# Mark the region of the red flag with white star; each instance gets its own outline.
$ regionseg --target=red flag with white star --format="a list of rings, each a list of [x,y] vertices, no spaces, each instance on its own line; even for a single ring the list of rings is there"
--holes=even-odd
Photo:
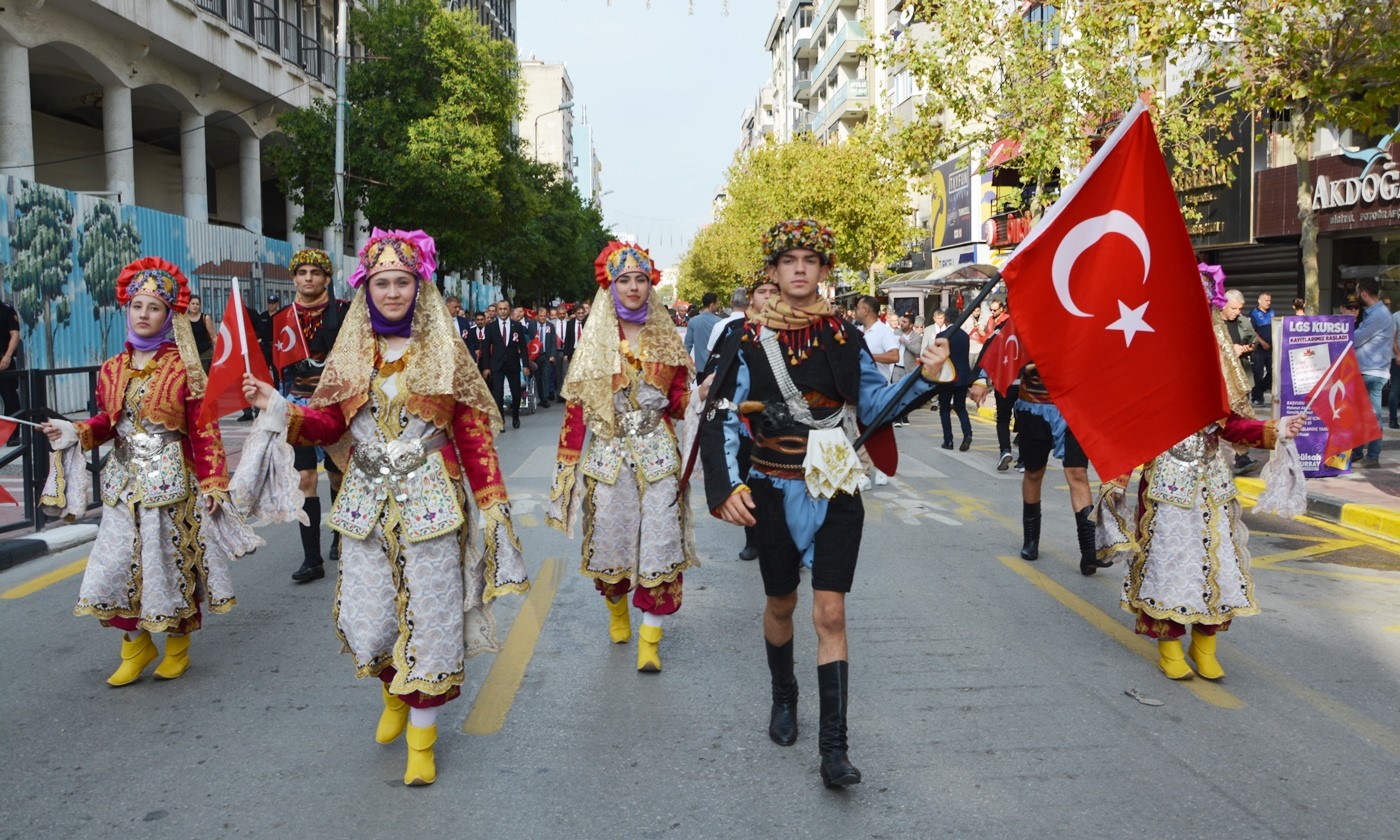
[[[276,370],[281,371],[287,367],[309,357],[309,351],[296,309],[296,304],[292,303],[277,312],[273,320],[274,331],[273,336],[273,365]]]
[[[1340,453],[1352,450],[1381,437],[1382,433],[1351,343],[1348,343],[1338,358],[1309,393],[1307,405],[1328,429],[1328,436],[1322,460],[1325,461]]]
[[[1120,476],[1228,414],[1228,401],[1210,315],[1194,252],[1149,115],[1140,101],[1002,268],[1019,335],[1071,429],[1101,476]]]
[[[250,316],[243,305],[237,281],[235,280],[215,342],[214,352],[199,418],[200,425],[214,423],[223,415],[251,407],[241,391],[244,373],[249,373],[261,381],[269,383],[273,381],[265,359],[257,344]]]

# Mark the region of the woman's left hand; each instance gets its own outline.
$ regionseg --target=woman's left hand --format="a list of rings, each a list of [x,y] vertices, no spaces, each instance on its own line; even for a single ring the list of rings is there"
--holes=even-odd
[[[1282,440],[1290,440],[1296,437],[1302,430],[1304,423],[1304,415],[1291,415],[1280,419],[1278,426],[1279,438]]]
[[[217,511],[220,506],[220,502],[219,498],[213,495],[207,495],[204,497],[206,510],[211,514]]]

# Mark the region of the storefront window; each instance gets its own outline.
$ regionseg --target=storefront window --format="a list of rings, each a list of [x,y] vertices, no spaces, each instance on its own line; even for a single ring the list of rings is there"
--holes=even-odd
[[[1333,300],[1338,304],[1354,293],[1357,281],[1364,278],[1376,278],[1379,282],[1381,299],[1390,301],[1388,307],[1395,312],[1395,302],[1400,300],[1400,230],[1368,237],[1340,238],[1333,241]]]

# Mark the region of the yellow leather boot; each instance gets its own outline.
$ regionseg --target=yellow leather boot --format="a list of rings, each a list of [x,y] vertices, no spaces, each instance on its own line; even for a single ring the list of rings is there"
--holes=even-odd
[[[406,731],[406,740],[408,747],[407,767],[404,779],[405,785],[420,786],[432,784],[436,778],[435,758],[433,749],[437,736],[436,724],[422,729],[409,724]]]
[[[188,651],[190,645],[191,637],[187,635],[168,635],[164,657],[154,672],[155,678],[159,680],[172,680],[181,676],[190,666]]]
[[[131,683],[138,679],[143,671],[157,657],[158,652],[148,631],[142,630],[133,638],[129,634],[124,634],[121,649],[122,663],[106,681],[112,686],[123,686]]]
[[[661,667],[658,646],[663,634],[663,628],[644,624],[639,628],[639,638],[637,668],[638,672],[661,672]]]
[[[1163,638],[1158,640],[1159,656],[1158,667],[1169,679],[1178,680],[1192,679],[1194,673],[1186,662],[1184,657],[1180,640]]]
[[[630,611],[627,596],[625,595],[615,601],[605,598],[610,613],[609,630],[611,641],[616,644],[622,644],[630,640],[632,634],[630,620]]]
[[[1203,678],[1210,680],[1216,680],[1224,677],[1225,673],[1216,656],[1217,640],[1216,635],[1193,632],[1189,650],[1189,654],[1196,667],[1197,673]]]
[[[378,722],[375,735],[376,742],[382,744],[388,744],[394,741],[404,732],[409,716],[409,707],[406,702],[390,692],[387,685],[381,682],[381,689],[384,707]]]

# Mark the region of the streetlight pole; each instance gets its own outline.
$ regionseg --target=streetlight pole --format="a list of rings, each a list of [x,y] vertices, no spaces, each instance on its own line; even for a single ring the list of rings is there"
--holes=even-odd
[[[346,65],[348,58],[348,22],[349,0],[339,0],[337,8],[336,57],[335,147],[334,152],[334,178],[333,240],[330,250],[337,265],[344,254],[345,231],[345,155],[347,102],[346,97]]]
[[[542,117],[562,111],[571,110],[574,104],[572,101],[566,101],[553,110],[542,113],[536,116],[534,120],[534,138],[532,148],[535,162],[539,163],[538,132],[538,125],[539,121]]]

